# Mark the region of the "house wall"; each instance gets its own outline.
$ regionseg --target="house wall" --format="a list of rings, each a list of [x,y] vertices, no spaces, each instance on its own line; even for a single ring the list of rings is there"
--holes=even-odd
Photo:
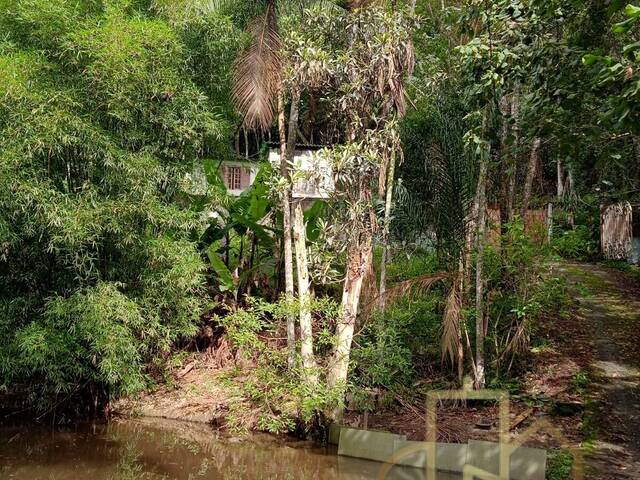
[[[324,160],[318,156],[317,151],[311,150],[296,150],[294,156],[293,162],[294,168],[294,182],[292,194],[294,199],[319,199],[328,198],[332,192],[334,188],[333,178],[331,166]],[[274,167],[279,168],[280,162],[280,152],[276,148],[269,151],[269,161]]]
[[[238,196],[253,184],[259,169],[259,165],[255,164],[238,161],[224,161],[219,169],[220,175],[227,187],[228,191],[231,195]],[[230,188],[228,177],[230,170],[234,168],[240,168],[240,188]]]

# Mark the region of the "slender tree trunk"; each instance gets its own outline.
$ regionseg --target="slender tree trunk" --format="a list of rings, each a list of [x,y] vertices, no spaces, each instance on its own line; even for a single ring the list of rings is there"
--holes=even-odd
[[[460,322],[460,317],[458,320],[458,330],[457,358],[458,381],[461,387],[462,387],[464,372],[464,350],[462,338],[462,334]],[[464,290],[464,264],[461,256],[459,263],[459,268],[458,277],[455,281],[456,281],[455,287],[458,288],[458,304],[461,310],[463,306]]]
[[[278,112],[278,126],[280,141],[280,173],[287,181],[287,185],[285,191],[282,195],[283,227],[283,242],[285,285],[285,293],[288,299],[292,299],[294,295],[293,262],[293,257],[291,235],[291,187],[289,167],[287,160],[287,142],[285,120],[284,94],[281,84],[278,94],[277,104]],[[295,335],[295,316],[291,313],[287,318],[287,335],[288,357],[288,365],[289,369],[293,369],[295,365],[296,348],[295,347],[296,340]]]
[[[371,252],[372,240],[370,232],[366,231],[361,233],[358,241],[349,250],[347,258],[347,268],[342,297],[342,316],[337,320],[334,351],[328,367],[327,384],[330,389],[346,385],[351,348],[363,281],[371,259]],[[333,411],[333,419],[341,419],[343,409],[339,407]]]
[[[314,356],[313,347],[312,317],[310,307],[311,296],[307,257],[306,238],[303,209],[300,200],[295,204],[294,215],[294,224],[293,229],[296,254],[296,261],[298,285],[299,315],[301,347],[301,352],[303,371],[303,377],[305,381],[311,384],[316,384],[318,380],[317,373],[317,367]]]
[[[552,240],[553,234],[553,204],[550,202],[547,207],[547,243],[550,244]]]
[[[246,128],[243,129],[244,135],[244,140],[245,154],[245,158],[248,159],[249,157],[249,139],[248,132]]]
[[[288,133],[286,147],[286,158],[287,162],[291,162],[294,158],[299,129],[298,130],[299,116],[299,106],[301,94],[299,88],[293,88],[291,95],[291,102],[289,118]]]
[[[567,181],[567,188],[565,188],[565,194],[567,194],[572,195],[574,191],[574,180],[573,171],[571,167],[568,168]]]
[[[519,113],[520,108],[519,101],[519,97],[516,91],[512,100],[511,107],[511,115],[514,120],[512,153],[510,157],[509,176],[507,191],[506,207],[507,221],[512,221],[514,214],[514,208],[516,185],[518,170],[520,132]]]
[[[221,243],[224,248],[224,258],[223,256],[224,262],[226,267],[229,268],[230,264],[230,237],[228,232],[225,232],[224,236]]]
[[[483,152],[480,161],[480,167],[476,194],[477,216],[476,226],[477,228],[476,280],[475,278],[476,296],[476,351],[475,370],[476,374],[475,383],[475,389],[483,389],[485,386],[485,366],[484,351],[485,329],[484,298],[484,284],[483,265],[485,245],[486,227],[486,210],[487,206],[486,197],[486,190],[488,170],[488,164],[490,156],[490,148],[487,152]]]
[[[314,384],[318,381],[316,364],[313,351],[312,320],[309,302],[311,298],[309,277],[307,260],[306,235],[303,212],[301,201],[295,203],[293,231],[296,249],[296,263],[298,280],[299,314],[301,345],[301,354],[305,381]],[[292,91],[286,150],[287,163],[293,160],[297,141],[299,118],[299,106],[301,93],[299,88],[294,87]]]
[[[557,161],[557,196],[558,200],[562,200],[564,196],[564,177],[563,173],[562,162],[559,155]]]
[[[533,142],[532,148],[528,165],[526,178],[524,188],[521,212],[521,216],[524,220],[528,210],[532,189],[533,183],[536,173],[537,166],[539,162],[539,154],[541,143],[541,138],[536,137]]]
[[[379,305],[379,307],[382,311],[385,307],[386,277],[386,267],[388,259],[388,247],[392,208],[395,168],[396,154],[392,153],[388,167],[388,175],[386,183],[386,194],[385,203],[384,222],[382,235],[383,247],[380,269]]]
[[[251,272],[253,269],[255,256],[257,248],[258,243],[258,239],[256,235],[252,233],[251,252],[249,260],[248,268]],[[247,279],[247,283],[245,291],[247,296],[251,296],[252,291],[253,275]]]

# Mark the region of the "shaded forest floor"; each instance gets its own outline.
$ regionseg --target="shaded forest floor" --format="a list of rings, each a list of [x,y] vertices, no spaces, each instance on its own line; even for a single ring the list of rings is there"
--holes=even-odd
[[[565,441],[543,428],[531,435],[525,444],[547,448],[573,447],[585,455],[587,478],[610,480],[640,478],[640,284],[623,272],[590,264],[562,263],[554,266],[552,274],[568,279],[574,301],[570,314],[550,320],[535,332],[542,344],[532,350],[529,371],[516,386],[505,385],[510,389],[510,437],[516,441],[544,420],[558,429]],[[138,400],[121,402],[115,409],[153,417],[162,417],[224,425],[229,415],[250,414],[250,406],[228,386],[230,365],[222,366],[217,357],[209,352],[194,358],[166,385]],[[471,439],[498,440],[498,407],[496,403],[469,402],[465,404],[443,405],[438,410],[438,436],[440,441],[458,443]],[[426,410],[423,403],[398,399],[397,406],[370,413],[348,411],[344,422],[350,426],[391,431],[407,435],[408,439],[421,440],[425,437]],[[564,453],[551,454],[550,462],[555,475],[548,478],[570,478],[571,454],[565,449]]]

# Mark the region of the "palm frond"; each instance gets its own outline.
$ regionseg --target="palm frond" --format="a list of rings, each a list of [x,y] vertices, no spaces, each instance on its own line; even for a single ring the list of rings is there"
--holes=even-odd
[[[384,295],[387,302],[392,302],[400,298],[409,297],[416,292],[423,292],[431,288],[436,282],[448,279],[451,275],[446,272],[441,272],[441,273],[422,275],[396,284],[387,288]]]
[[[264,12],[253,20],[247,28],[253,40],[249,46],[242,52],[235,62],[234,77],[234,84],[232,94],[235,106],[242,117],[244,125],[248,128],[259,128],[266,130],[271,126],[274,114],[274,107],[278,86],[280,82],[281,64],[280,52],[281,46],[281,40],[278,33],[275,6],[271,1]]]
[[[441,344],[441,356],[443,363],[446,359],[454,366],[457,361],[457,355],[461,348],[461,336],[460,323],[462,307],[462,301],[459,289],[459,282],[454,281],[447,298],[447,301],[443,317]]]

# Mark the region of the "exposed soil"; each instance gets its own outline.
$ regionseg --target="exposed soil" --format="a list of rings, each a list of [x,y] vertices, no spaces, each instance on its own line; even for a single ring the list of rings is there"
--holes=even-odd
[[[146,394],[139,398],[122,400],[116,404],[114,410],[119,413],[135,416],[156,417],[206,423],[217,423],[223,421],[228,411],[228,406],[233,400],[222,386],[219,379],[221,372],[217,369],[209,369],[206,362],[198,362],[200,364],[170,386],[164,386],[156,391]]]

